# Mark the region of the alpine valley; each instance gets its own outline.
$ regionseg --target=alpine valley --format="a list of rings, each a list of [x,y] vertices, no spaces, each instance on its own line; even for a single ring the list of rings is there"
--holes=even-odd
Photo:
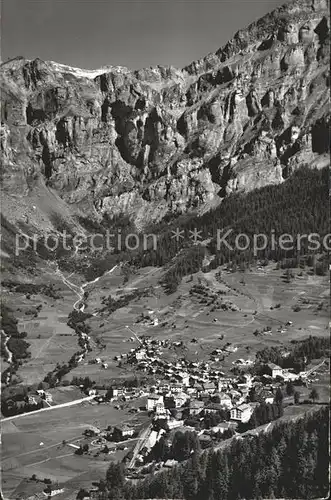
[[[78,68],[51,61],[16,57],[0,64],[2,186],[1,217],[1,359],[2,495],[7,500],[38,500],[55,496],[59,500],[136,500],[152,498],[185,500],[294,499],[327,498],[329,450],[329,255],[330,73],[330,21],[328,0],[292,0],[237,33],[226,45],[181,69],[161,66],[139,69],[108,65],[96,70]],[[291,247],[278,244],[284,233],[295,245]]]

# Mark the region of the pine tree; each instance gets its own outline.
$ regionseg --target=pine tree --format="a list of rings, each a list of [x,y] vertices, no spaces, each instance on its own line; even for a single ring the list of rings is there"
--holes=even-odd
[[[293,383],[290,381],[288,381],[286,385],[286,393],[289,397],[290,396],[294,394],[294,390]]]
[[[191,462],[186,468],[186,472],[183,478],[183,488],[185,499],[189,500],[193,500],[195,499],[198,492],[198,475],[197,471],[193,466]]]
[[[314,402],[319,399],[319,395],[316,389],[317,388],[313,388],[310,393],[309,395],[310,399],[314,400],[312,401]]]
[[[229,473],[227,457],[222,454],[216,454],[215,467],[214,477],[213,484],[213,492],[215,497],[219,500],[225,500],[228,498],[229,482]]]
[[[208,451],[207,456],[205,474],[204,480],[200,483],[197,496],[198,500],[215,500],[213,490],[213,453]]]
[[[117,497],[120,498],[122,493],[125,482],[124,468],[123,464],[119,463],[111,463],[107,471],[106,476],[106,483],[107,487],[111,492],[113,496],[114,500],[117,500]]]
[[[277,405],[282,404],[283,400],[283,396],[282,392],[280,388],[277,388],[275,396],[275,401]]]
[[[279,480],[281,473],[281,462],[276,446],[273,446],[267,460],[268,466],[268,473],[269,479],[268,483],[269,487],[269,496],[270,498],[272,493],[273,495],[277,494],[279,487]]]

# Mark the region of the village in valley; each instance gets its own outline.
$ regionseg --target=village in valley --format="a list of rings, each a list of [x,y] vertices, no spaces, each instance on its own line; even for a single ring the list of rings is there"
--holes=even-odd
[[[138,477],[154,456],[153,450],[161,439],[167,437],[170,446],[176,431],[196,433],[198,445],[202,449],[217,445],[223,441],[232,437],[242,438],[241,434],[261,427],[284,415],[283,405],[299,404],[299,394],[295,386],[307,389],[316,372],[327,373],[328,365],[326,358],[313,368],[296,373],[294,369],[284,369],[274,363],[267,363],[262,367],[264,372],[254,376],[254,360],[239,358],[232,362],[234,374],[228,375],[212,366],[239,348],[229,342],[211,352],[209,362],[189,362],[184,357],[175,362],[163,361],[162,354],[166,350],[182,346],[183,342],[174,342],[149,338],[140,338],[135,334],[130,341],[137,341],[138,346],[131,349],[129,353],[117,356],[116,360],[129,365],[134,365],[137,371],[157,378],[158,382],[154,385],[146,385],[134,387],[112,386],[108,390],[86,389],[86,394],[94,397],[94,404],[114,404],[117,410],[126,405],[131,413],[148,412],[149,421],[139,433],[136,428],[127,422],[107,429],[91,428],[85,430],[85,435],[94,438],[94,442],[99,444],[103,453],[114,454],[116,449],[129,450],[120,443],[127,443],[132,438],[137,438],[135,445],[124,457],[124,461],[128,466],[128,477]],[[169,458],[165,461],[153,459],[157,469],[164,467],[172,467],[179,462],[174,458]],[[310,394],[310,398],[317,399],[318,395]],[[284,350],[283,357],[291,353]],[[256,414],[260,417],[251,419]],[[101,363],[99,358],[94,362]]]
[[[311,500],[330,497],[330,212],[330,0],[143,0],[109,1],[3,0],[5,17],[0,74],[1,131],[0,135],[1,173],[0,434],[1,469],[0,500]]]
[[[329,344],[324,332],[327,313],[326,277],[313,277],[306,271],[297,273],[291,280],[291,287],[283,288],[287,274],[270,264],[244,273],[223,269],[197,274],[184,280],[176,294],[167,295],[159,289],[160,270],[151,268],[133,273],[128,282],[123,285],[123,275],[120,268],[90,288],[73,313],[69,303],[76,299],[67,286],[62,286],[59,298],[47,297],[42,308],[54,314],[53,304],[68,315],[66,330],[61,326],[51,345],[45,336],[45,353],[61,346],[61,342],[72,342],[70,363],[53,362],[44,371],[44,379],[40,382],[40,333],[44,327],[42,312],[24,320],[24,328],[31,328],[36,338],[37,354],[20,366],[12,381],[24,372],[29,383],[20,397],[12,397],[10,390],[5,401],[7,413],[2,422],[6,451],[4,456],[5,486],[21,498],[44,498],[44,492],[61,500],[75,497],[80,487],[89,492],[89,498],[97,498],[102,480],[110,464],[123,463],[126,480],[136,481],[150,474],[172,469],[188,460],[193,453],[221,449],[238,440],[269,432],[278,421],[294,420],[328,402]],[[17,315],[39,303],[41,295],[33,295],[27,300],[25,294],[9,291],[12,300],[18,301]],[[17,460],[24,465],[17,485]],[[17,439],[19,434],[26,443],[23,453]]]

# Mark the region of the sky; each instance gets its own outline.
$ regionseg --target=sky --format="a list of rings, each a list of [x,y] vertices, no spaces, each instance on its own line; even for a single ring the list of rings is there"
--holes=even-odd
[[[21,56],[31,59],[38,57],[44,60],[51,60],[77,67],[94,69],[107,65],[120,65],[135,69],[157,65],[170,65],[181,67],[216,50],[228,41],[236,31],[246,26],[284,2],[280,0],[2,0],[1,25],[2,38],[1,43],[1,60],[5,61],[9,58]]]

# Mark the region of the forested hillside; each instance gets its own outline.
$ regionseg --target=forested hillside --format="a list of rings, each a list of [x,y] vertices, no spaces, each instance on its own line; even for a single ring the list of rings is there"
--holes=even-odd
[[[327,168],[320,170],[313,170],[303,167],[281,185],[269,186],[255,190],[248,194],[234,194],[225,199],[218,208],[205,214],[201,217],[181,218],[171,222],[161,233],[157,251],[152,249],[135,257],[135,263],[142,266],[151,265],[163,266],[168,263],[182,250],[180,255],[167,273],[165,281],[170,290],[174,290],[182,276],[199,270],[206,252],[216,256],[209,266],[213,268],[228,262],[246,265],[256,259],[272,259],[279,262],[289,258],[291,268],[298,265],[300,256],[306,256],[313,253],[308,247],[308,238],[303,238],[300,243],[300,249],[296,248],[297,235],[316,233],[322,238],[329,232],[328,193],[329,172]],[[235,248],[235,237],[244,232],[252,242],[254,234],[265,234],[268,239],[268,246],[254,255],[252,245],[246,250]],[[286,233],[293,236],[295,249],[291,250],[273,249],[271,234],[278,242],[280,235]],[[210,240],[206,248],[197,246],[192,248],[191,232],[196,230],[201,232],[199,240]],[[221,230],[223,235],[229,229],[233,229],[226,240],[233,250],[223,244],[217,249],[217,230]],[[317,267],[319,273],[325,273],[328,264],[322,261]],[[184,237],[177,242],[173,232],[178,228]],[[240,241],[240,246],[244,246],[245,242]]]
[[[218,451],[212,451],[193,456],[185,465],[176,467],[169,471],[157,473],[136,484],[125,483],[122,464],[111,465],[107,473],[106,481],[102,482],[99,500],[108,499],[117,500],[121,499],[168,498],[194,500],[223,500],[277,498],[305,499],[326,498],[328,494],[328,408],[322,408],[313,414],[308,414],[299,420],[280,424],[274,427],[270,433],[233,440],[228,448]]]
[[[325,274],[328,266],[326,259],[321,259],[322,247],[314,252],[312,243],[308,249],[308,238],[302,237],[299,250],[296,244],[298,235],[318,234],[320,243],[329,232],[328,198],[329,168],[311,170],[303,166],[282,184],[263,187],[247,194],[239,193],[227,196],[218,207],[200,216],[185,215],[171,217],[159,224],[150,226],[141,234],[137,233],[132,225],[125,219],[110,220],[107,215],[100,224],[87,219],[80,219],[96,247],[105,243],[107,230],[114,235],[114,251],[105,248],[100,252],[91,252],[89,243],[86,244],[86,251],[79,251],[79,258],[71,252],[63,249],[61,241],[54,252],[47,250],[43,242],[38,242],[37,252],[42,259],[56,259],[63,270],[81,272],[89,281],[101,275],[117,262],[126,262],[133,267],[166,266],[164,283],[169,292],[174,291],[182,277],[200,270],[205,256],[211,256],[210,268],[215,268],[225,263],[245,267],[255,260],[274,260],[281,263],[282,267],[295,267],[304,262],[309,266],[314,266],[317,274]],[[267,247],[254,253],[253,244],[253,235],[266,234],[268,241]],[[281,234],[289,234],[294,238],[293,250],[279,248],[278,241]],[[235,238],[242,233],[246,234],[251,243],[246,251],[235,247]],[[139,246],[135,251],[127,247],[126,237],[130,234],[136,234],[139,238]],[[30,247],[14,259],[15,265],[20,267],[20,261],[27,253],[34,255],[32,241]],[[217,233],[219,229],[219,240],[229,229],[233,230],[225,239],[232,250],[222,243],[218,246]],[[156,235],[157,245],[153,247],[153,237],[146,237],[147,249],[144,245],[144,238],[148,235]],[[134,238],[129,243],[129,247],[134,248],[135,242]],[[319,259],[312,259],[313,253],[319,254]],[[245,240],[240,239],[240,247],[245,246]],[[277,242],[272,248],[272,237]],[[198,236],[194,242],[194,230]],[[64,230],[60,224],[59,231]],[[176,230],[180,236],[176,237]]]

